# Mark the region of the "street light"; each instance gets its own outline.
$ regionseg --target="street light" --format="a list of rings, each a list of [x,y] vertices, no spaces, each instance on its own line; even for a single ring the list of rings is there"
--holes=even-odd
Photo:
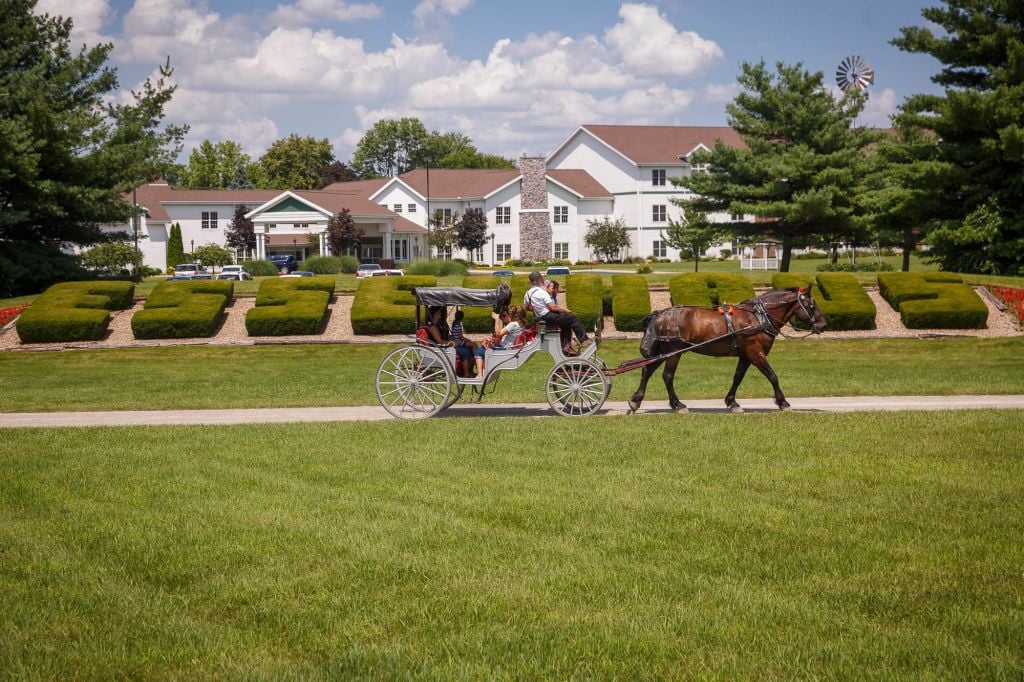
[[[194,255],[194,240],[190,240],[190,254]]]
[[[431,222],[432,218],[430,208],[430,162],[428,159],[426,169],[426,204],[427,232],[426,255],[428,262],[431,258]]]
[[[492,256],[491,263],[492,267],[496,265],[495,258],[495,241],[496,234],[492,232],[490,235],[490,239],[492,246]]]

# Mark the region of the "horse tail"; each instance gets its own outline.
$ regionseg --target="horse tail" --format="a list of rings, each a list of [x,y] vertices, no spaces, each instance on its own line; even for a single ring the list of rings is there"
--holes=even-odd
[[[657,318],[657,314],[651,314],[644,317],[642,321],[645,330],[640,347],[640,352],[643,357],[648,358],[654,356],[658,341]]]

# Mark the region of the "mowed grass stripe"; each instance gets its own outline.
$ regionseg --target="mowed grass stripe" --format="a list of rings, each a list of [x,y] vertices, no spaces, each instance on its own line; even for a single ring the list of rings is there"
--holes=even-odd
[[[692,415],[546,421],[487,419],[352,424],[4,431],[0,442],[0,584],[5,603],[0,669],[28,677],[213,676],[513,677],[850,676],[1019,677],[1024,670],[1024,461],[1024,412],[991,413]]]
[[[47,353],[0,353],[0,412],[34,411],[376,405],[374,386],[379,361],[395,346],[381,344],[229,347],[200,346]],[[996,339],[780,340],[769,357],[787,396],[1024,394],[1024,336]],[[676,373],[676,390],[681,399],[722,398],[731,383],[736,360],[686,355]],[[491,403],[544,402],[544,381],[552,363],[547,354],[536,354],[524,368],[502,374],[495,392],[484,399]],[[639,356],[637,341],[609,341],[601,345],[600,356],[611,366]],[[772,396],[769,383],[753,368],[739,390],[739,400]],[[639,385],[638,371],[614,377],[610,400],[626,400]],[[659,370],[649,383],[647,402],[668,400]]]

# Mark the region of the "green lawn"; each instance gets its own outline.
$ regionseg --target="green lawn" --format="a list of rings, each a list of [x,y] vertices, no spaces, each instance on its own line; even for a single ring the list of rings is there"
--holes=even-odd
[[[10,678],[249,678],[424,679],[711,678],[1020,679],[1024,672],[1024,412],[999,412],[828,415],[781,414],[658,416],[563,420],[451,419],[400,423],[4,431],[0,436],[0,669]]]
[[[3,378],[0,405],[1,412],[73,410],[374,405],[375,372],[385,353],[396,346],[381,344],[225,347],[205,346],[24,353],[0,353],[0,374]],[[837,395],[1024,394],[1024,336],[993,339],[780,340],[769,357],[788,397]],[[736,360],[687,356],[683,358],[675,377],[680,399],[722,398],[730,385]],[[544,402],[544,382],[552,360],[545,354],[537,354],[524,368],[503,374],[488,402]],[[639,355],[637,341],[604,341],[598,354],[611,366]],[[752,369],[741,387],[738,399],[771,396],[769,383]],[[633,372],[614,377],[610,400],[625,400],[638,387],[639,373]],[[647,401],[667,400],[659,372],[650,382]]]

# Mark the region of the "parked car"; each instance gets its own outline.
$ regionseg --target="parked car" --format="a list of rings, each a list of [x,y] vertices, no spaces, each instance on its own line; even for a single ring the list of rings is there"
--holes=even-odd
[[[210,280],[214,279],[214,275],[207,273],[199,273],[192,276],[191,275],[191,279],[196,280]]]
[[[362,264],[359,265],[355,274],[357,279],[360,279],[364,277],[369,276],[378,271],[382,271],[379,264]]]
[[[371,276],[377,277],[380,276],[405,276],[404,270],[400,269],[388,269],[386,270],[377,270],[371,272]]]
[[[273,254],[268,256],[267,259],[271,261],[281,274],[287,274],[296,269],[297,264],[294,255]]]
[[[239,264],[234,264],[232,265],[227,265],[223,266],[221,270],[221,274],[244,273],[246,272],[243,266]]]
[[[182,263],[175,266],[174,273],[175,276],[186,276],[190,277],[205,271],[204,267],[197,263]]]
[[[223,272],[217,275],[216,279],[219,280],[247,281],[252,279],[251,275],[243,270],[239,272]]]
[[[513,276],[516,274],[511,270],[504,269],[502,270],[497,270],[492,273],[493,276],[504,277],[509,276]]]
[[[566,266],[551,266],[546,269],[545,276],[567,276],[571,274],[570,268]]]
[[[165,281],[179,281],[192,280],[194,276],[190,275],[175,275],[167,277]]]
[[[311,277],[315,276],[315,273],[311,271],[294,271],[290,273],[282,276],[283,277],[295,278],[304,277]]]

